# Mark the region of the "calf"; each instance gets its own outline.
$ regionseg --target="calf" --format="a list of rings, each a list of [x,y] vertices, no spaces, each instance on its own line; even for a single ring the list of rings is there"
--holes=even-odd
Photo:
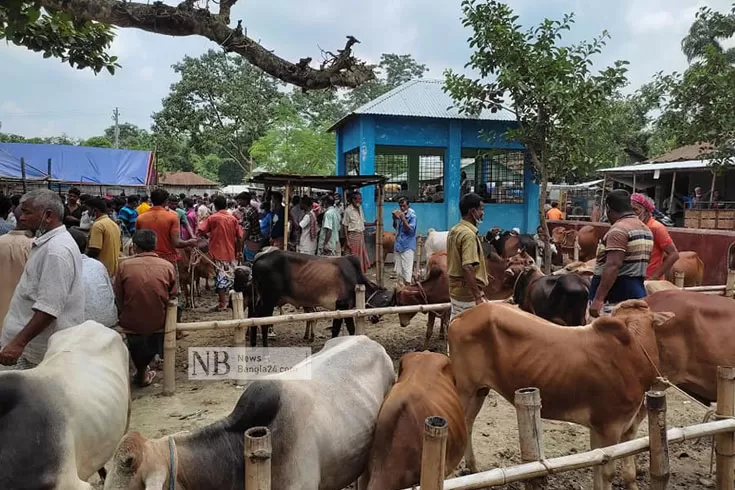
[[[160,490],[165,488],[239,490],[244,489],[244,431],[255,426],[268,426],[272,435],[271,485],[274,490],[300,489],[307,490],[342,490],[366,471],[370,448],[380,407],[395,378],[392,360],[380,344],[364,336],[334,338],[326,342],[322,350],[303,361],[286,373],[270,375],[263,379],[251,382],[240,397],[232,413],[227,417],[208,426],[186,433],[150,440],[135,432],[126,435],[115,452],[111,470],[105,483],[105,490]],[[296,381],[292,378],[297,372],[309,379]]]
[[[396,305],[401,306],[425,304],[439,304],[449,302],[448,276],[445,268],[435,267],[430,270],[427,278],[423,280],[396,290]],[[446,327],[449,321],[450,311],[446,310],[439,312],[428,312],[427,328],[423,350],[427,349],[433,333],[433,329],[437,316],[441,321],[439,340],[445,339]],[[406,327],[417,313],[399,313],[400,326]]]
[[[684,287],[700,286],[703,284],[704,272],[704,264],[697,252],[691,251],[683,251],[679,253],[679,258],[674,264],[667,275],[667,280],[673,282],[675,278],[675,274],[678,272],[684,273]]]
[[[424,240],[423,245],[425,251],[426,257],[430,257],[437,252],[447,249],[447,243],[448,231],[437,231],[432,228],[430,228],[427,233],[426,239]]]
[[[583,277],[576,275],[545,275],[535,267],[527,267],[519,275],[516,281],[513,294],[514,302],[523,310],[536,315],[559,325],[574,326],[584,325],[589,297],[589,282]]]
[[[445,476],[450,475],[462,459],[467,440],[467,430],[449,359],[446,355],[426,352],[417,352],[404,355],[399,362],[398,380],[383,403],[378,418],[369,461],[369,482],[366,490],[399,490],[417,485],[420,479],[423,442],[424,422],[428,416],[441,416],[448,422],[445,463]]]
[[[577,423],[590,428],[590,442],[593,449],[632,439],[642,418],[639,413],[646,392],[655,381],[657,374],[658,353],[654,329],[674,315],[667,312],[652,312],[642,300],[621,302],[611,317],[599,318],[590,325],[573,328],[559,326],[505,304],[482,304],[455,317],[448,331],[450,356],[462,404],[465,411],[469,436],[465,459],[470,471],[477,471],[471,436],[473,423],[483,404],[489,390],[493,389],[512,404],[516,390],[527,387],[540,388],[542,400],[541,417]],[[595,473],[595,489],[611,489],[615,463],[609,463]],[[629,488],[635,488],[635,465],[632,457],[624,462],[623,476]]]
[[[104,464],[112,457],[116,446],[127,430],[130,411],[130,392],[127,349],[118,333],[94,321],[87,321],[80,325],[55,332],[49,339],[47,351],[42,361],[36,368],[22,371],[0,371],[0,438],[2,445],[0,452],[0,489],[93,490],[87,481],[96,471],[103,475]]]

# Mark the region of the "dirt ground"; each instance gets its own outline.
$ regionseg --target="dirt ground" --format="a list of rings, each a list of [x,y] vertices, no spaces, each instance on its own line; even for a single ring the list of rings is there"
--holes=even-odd
[[[159,437],[179,431],[197,429],[228,414],[244,389],[229,382],[188,381],[186,370],[187,348],[191,346],[233,346],[233,330],[192,332],[177,343],[177,355],[176,394],[170,398],[161,396],[161,372],[155,384],[143,389],[133,388],[133,406],[131,428],[149,437]],[[473,436],[478,463],[483,470],[520,464],[516,416],[513,406],[491,391],[476,421]],[[672,475],[669,488],[695,489],[714,487],[713,476],[709,475],[711,443],[708,439],[671,446],[670,455]],[[382,344],[395,362],[404,354],[421,349],[425,333],[426,315],[418,314],[407,328],[401,328],[396,315],[385,316],[376,326],[368,323],[367,335]],[[574,424],[544,420],[543,440],[547,458],[589,451],[588,430]],[[271,341],[274,346],[309,346],[317,352],[329,338],[331,322],[320,321],[315,331],[317,339],[312,343],[303,340],[304,324],[284,324],[275,326],[276,338]],[[704,409],[669,389],[668,396],[668,427],[692,425],[703,421]],[[550,477],[548,488],[552,490],[574,490],[592,488],[591,470],[569,472]],[[231,312],[217,313],[207,312],[216,303],[213,292],[203,291],[197,310],[184,311],[182,322],[231,318]],[[647,454],[636,457],[639,470],[638,482],[642,490],[649,488]],[[445,352],[446,346],[439,338],[436,328],[430,349]],[[645,421],[640,428],[639,438],[648,434]],[[504,488],[521,489],[522,485],[514,484]],[[288,305],[283,312],[294,311]],[[623,488],[618,479],[619,488]]]

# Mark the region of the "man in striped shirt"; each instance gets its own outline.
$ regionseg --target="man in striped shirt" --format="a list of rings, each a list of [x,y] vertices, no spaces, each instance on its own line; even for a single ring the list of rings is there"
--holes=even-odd
[[[649,228],[637,218],[632,207],[630,195],[627,191],[619,189],[611,192],[605,199],[606,208],[611,227],[598,246],[596,265],[590,289],[591,302],[589,310],[591,317],[609,314],[615,304],[631,299],[639,299],[646,296],[644,282],[653,247],[653,236]]]

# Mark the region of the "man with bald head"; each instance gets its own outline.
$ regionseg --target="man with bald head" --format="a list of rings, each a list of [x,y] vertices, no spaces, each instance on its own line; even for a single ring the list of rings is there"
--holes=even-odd
[[[35,237],[25,269],[12,298],[0,338],[0,364],[18,369],[28,369],[36,366],[44,358],[48,339],[54,332],[83,323],[85,302],[81,256],[78,246],[63,224],[64,206],[58,195],[46,188],[26,193],[20,200],[19,227],[30,231]]]

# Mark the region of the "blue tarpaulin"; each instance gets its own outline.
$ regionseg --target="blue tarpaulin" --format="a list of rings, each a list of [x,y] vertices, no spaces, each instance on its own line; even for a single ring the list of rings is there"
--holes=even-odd
[[[153,175],[151,152],[147,151],[113,149],[64,145],[12,143],[0,143],[0,177],[22,178],[20,160],[24,159],[26,166],[26,174],[28,178],[46,178],[49,158],[51,161],[51,178],[58,181],[87,184],[133,186],[147,185],[152,183]]]

